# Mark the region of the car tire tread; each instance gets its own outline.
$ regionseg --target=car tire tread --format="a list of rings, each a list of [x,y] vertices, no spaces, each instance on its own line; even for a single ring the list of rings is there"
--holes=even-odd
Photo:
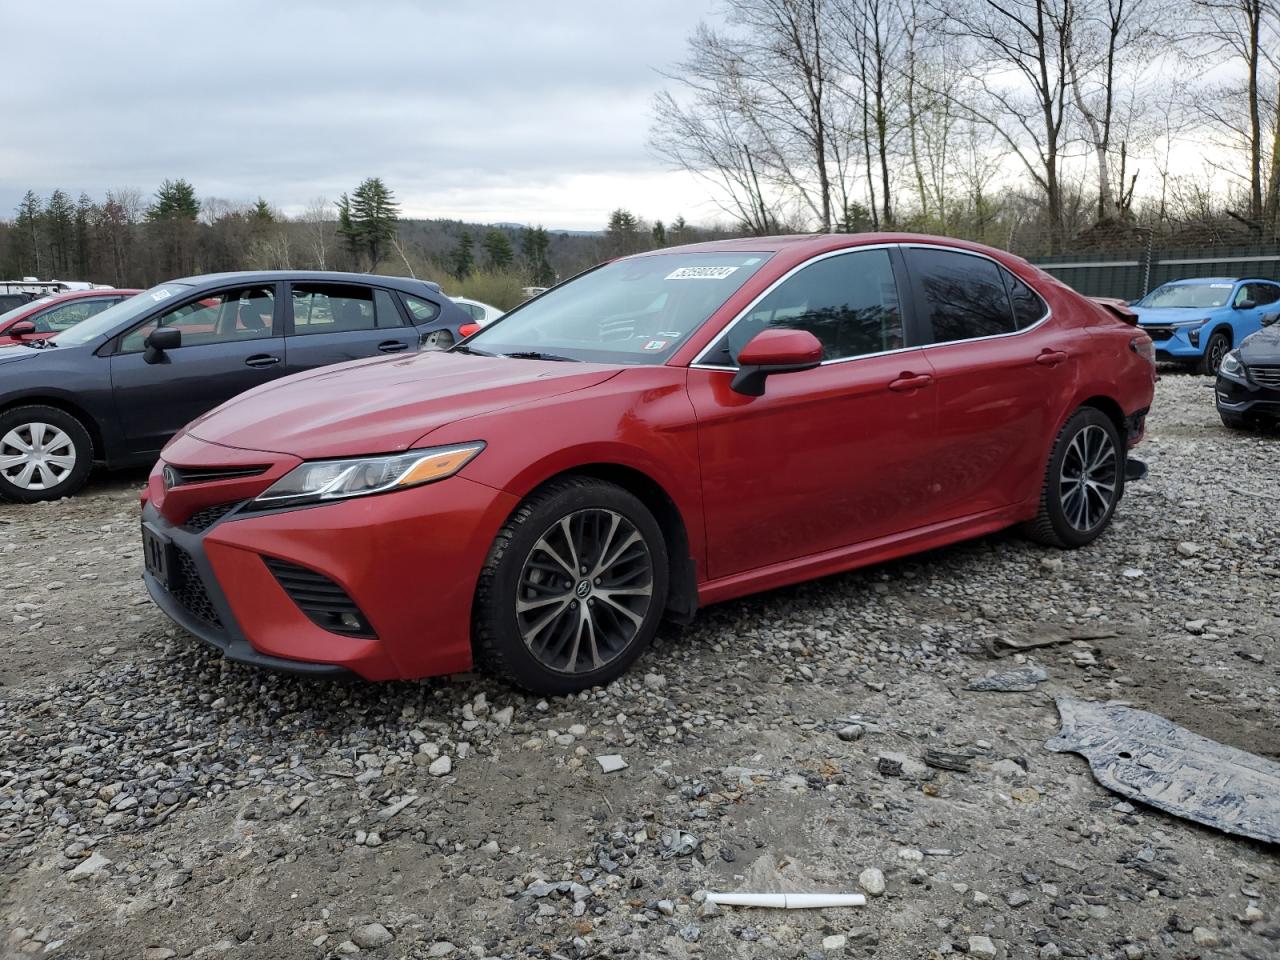
[[[1062,549],[1074,549],[1090,543],[1106,530],[1124,494],[1126,449],[1114,422],[1102,411],[1092,406],[1084,406],[1077,409],[1062,427],[1055,441],[1046,465],[1037,514],[1034,518],[1021,526],[1021,531],[1025,537],[1037,543]],[[1084,426],[1099,425],[1111,433],[1120,461],[1117,466],[1116,493],[1110,512],[1097,529],[1086,535],[1069,526],[1062,515],[1061,507],[1055,501],[1054,484],[1070,441]]]
[[[83,487],[91,471],[95,452],[91,434],[83,422],[73,414],[61,408],[42,404],[28,404],[8,408],[0,413],[0,437],[15,426],[27,422],[40,421],[52,423],[67,432],[76,448],[76,463],[68,479],[49,491],[25,491],[0,477],[0,501],[31,503],[61,499],[73,494]]]

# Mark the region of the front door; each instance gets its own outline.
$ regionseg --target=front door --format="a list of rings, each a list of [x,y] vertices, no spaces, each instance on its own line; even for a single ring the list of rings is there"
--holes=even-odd
[[[921,525],[927,518],[936,398],[921,349],[908,346],[891,252],[884,248],[840,253],[813,261],[784,280],[728,329],[689,372],[689,393],[697,416],[710,578],[719,578],[883,537]],[[739,349],[766,326],[809,330],[824,344],[824,363],[816,369],[770,376],[763,397],[746,397],[729,389]]]
[[[112,387],[116,408],[129,451],[137,455],[158,452],[170,436],[192,420],[234,396],[286,372],[285,338],[280,335],[281,322],[276,283],[215,291],[184,302],[125,333],[110,360]],[[182,331],[182,344],[148,360],[144,340],[158,325]]]

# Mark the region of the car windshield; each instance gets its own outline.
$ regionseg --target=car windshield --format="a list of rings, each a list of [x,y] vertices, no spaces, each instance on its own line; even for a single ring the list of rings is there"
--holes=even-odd
[[[653,254],[615,261],[582,275],[513,310],[469,339],[461,349],[500,355],[547,355],[551,358],[633,364],[659,364],[665,362],[684,340],[704,323],[771,255],[763,252],[707,253]]]
[[[62,347],[83,345],[105,334],[113,332],[122,325],[140,316],[159,303],[180,295],[189,289],[187,284],[165,283],[152,288],[102,311],[58,335],[55,342]]]
[[[35,307],[41,304],[49,302],[55,299],[51,296],[46,296],[35,300],[26,302],[12,309],[0,314],[0,327],[21,315],[30,311]]]
[[[1137,306],[1147,308],[1213,308],[1225,306],[1235,284],[1227,282],[1184,284],[1168,284],[1156,289],[1139,302]]]

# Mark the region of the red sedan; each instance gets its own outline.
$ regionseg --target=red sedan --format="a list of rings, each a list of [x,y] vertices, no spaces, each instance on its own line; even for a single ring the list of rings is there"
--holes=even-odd
[[[51,338],[84,320],[140,292],[135,289],[100,288],[88,290],[79,290],[42,297],[0,314],[0,345]]]
[[[702,605],[882,561],[1019,524],[1032,539],[1064,548],[1086,545],[1104,531],[1138,465],[1127,453],[1142,437],[1156,377],[1152,343],[1121,307],[1088,301],[1016,256],[956,241],[905,234],[741,239],[656,251],[605,264],[524,304],[450,350],[348,363],[286,378],[247,392],[192,423],[166,447],[143,497],[146,586],[168,616],[237,660],[308,674],[354,673],[369,680],[421,677],[486,666],[537,692],[566,692],[604,683],[620,674],[647,646],[664,616],[687,621]]]

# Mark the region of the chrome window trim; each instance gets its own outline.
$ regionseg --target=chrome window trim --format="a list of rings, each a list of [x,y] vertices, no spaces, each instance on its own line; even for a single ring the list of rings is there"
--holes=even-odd
[[[941,250],[981,258],[994,264],[998,269],[1012,273],[997,259],[981,252],[952,247],[947,245],[913,242],[858,245],[825,252],[798,264],[773,282],[732,319],[694,359],[689,365],[689,369],[735,372],[739,367],[704,363],[704,358],[729,331],[754,310],[764,298],[801,270],[813,264],[832,257],[870,250],[914,249]],[[919,350],[926,350],[963,343],[969,343],[1018,336],[1035,330],[1051,318],[1054,312],[1043,296],[1030,284],[1022,280],[1045,305],[1046,312],[1038,321],[1024,328],[1005,333],[897,348],[893,350],[825,360],[818,366],[825,366]]]

